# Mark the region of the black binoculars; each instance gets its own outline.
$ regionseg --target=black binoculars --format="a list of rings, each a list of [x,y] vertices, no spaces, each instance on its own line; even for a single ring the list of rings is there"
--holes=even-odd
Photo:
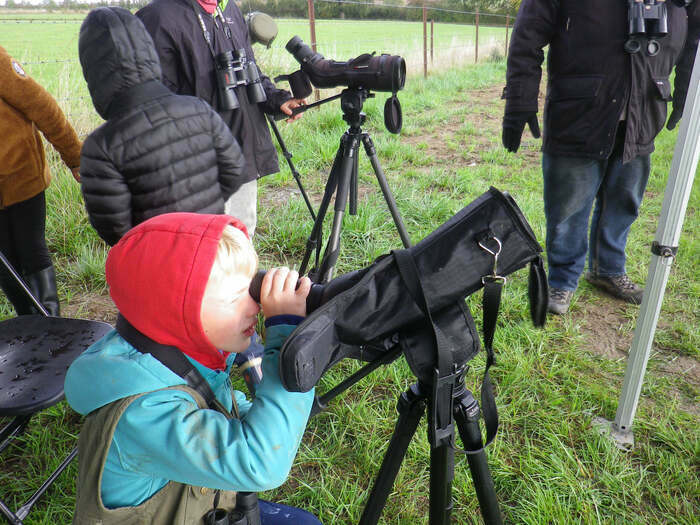
[[[629,37],[624,46],[627,52],[633,54],[639,52],[642,48],[644,39],[646,39],[646,54],[654,57],[659,51],[661,46],[657,38],[663,37],[668,34],[668,20],[666,0],[628,0],[628,33]]]
[[[236,495],[236,505],[235,509],[229,512],[221,508],[216,508],[209,511],[205,514],[204,519],[205,525],[261,525],[261,521],[257,494],[249,492],[238,492]]]
[[[237,109],[240,105],[235,90],[238,86],[245,86],[248,98],[253,103],[261,103],[267,100],[255,60],[247,60],[245,49],[239,49],[220,53],[215,57],[216,75],[218,87],[220,109],[225,110]]]

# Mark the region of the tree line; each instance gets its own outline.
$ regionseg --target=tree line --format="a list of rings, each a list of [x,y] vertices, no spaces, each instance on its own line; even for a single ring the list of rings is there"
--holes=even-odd
[[[503,16],[507,14],[514,17],[521,0],[382,0],[376,3],[365,0],[332,1],[316,0],[314,4],[315,16],[320,19],[349,19],[400,20],[415,21],[422,20],[423,14],[421,9],[424,5],[428,8],[427,17],[437,22],[460,23],[474,23],[476,10],[480,10],[480,23],[503,25]],[[308,0],[235,0],[245,14],[250,11],[261,11],[278,18],[308,18]],[[147,4],[149,0],[104,0],[98,3],[81,2],[81,0],[43,0],[41,7],[53,10],[69,9],[88,10],[98,6],[114,5],[135,10]],[[36,8],[37,6],[18,0],[6,0],[6,8]]]

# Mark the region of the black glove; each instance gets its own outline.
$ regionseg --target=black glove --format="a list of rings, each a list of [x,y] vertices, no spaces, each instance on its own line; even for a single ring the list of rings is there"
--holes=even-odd
[[[678,109],[673,109],[669,118],[666,125],[667,129],[670,130],[674,129],[678,123],[681,119],[682,115],[682,110],[679,111]]]
[[[536,112],[526,112],[516,112],[506,113],[503,120],[502,142],[505,148],[509,151],[515,153],[519,148],[523,131],[526,123],[527,123],[534,138],[540,138],[540,130]]]
[[[672,111],[666,125],[667,129],[670,130],[674,129],[681,119],[683,112],[687,96],[687,90],[676,88],[673,94]]]

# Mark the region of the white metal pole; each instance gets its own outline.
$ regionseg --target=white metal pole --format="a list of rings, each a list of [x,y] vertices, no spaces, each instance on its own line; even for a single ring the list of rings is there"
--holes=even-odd
[[[668,278],[678,244],[700,153],[700,46],[696,55],[687,98],[677,140],[656,234],[653,252],[647,282],[630,352],[623,385],[615,420],[612,426],[613,435],[617,434],[632,444],[631,428],[637,407],[648,360]]]

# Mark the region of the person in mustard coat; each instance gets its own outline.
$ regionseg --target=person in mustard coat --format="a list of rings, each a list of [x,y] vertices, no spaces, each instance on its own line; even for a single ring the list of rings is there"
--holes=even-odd
[[[50,174],[40,133],[53,145],[78,182],[81,144],[75,132],[52,96],[27,74],[19,62],[13,58],[0,45],[0,149],[0,250],[24,279],[35,296],[53,316],[59,316],[59,304],[56,287],[55,273],[45,239],[46,208],[45,191],[50,182]],[[37,312],[32,303],[4,266],[0,264],[0,285],[19,316]]]

